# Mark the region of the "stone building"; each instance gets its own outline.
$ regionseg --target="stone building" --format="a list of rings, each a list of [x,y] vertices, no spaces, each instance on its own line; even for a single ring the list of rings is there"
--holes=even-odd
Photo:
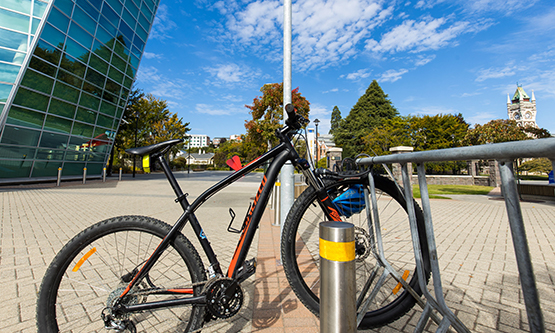
[[[519,126],[525,127],[530,126],[538,128],[536,121],[536,101],[535,96],[532,90],[532,98],[529,97],[521,86],[517,86],[517,89],[513,95],[512,100],[507,94],[507,108],[508,116],[510,120],[515,120]]]

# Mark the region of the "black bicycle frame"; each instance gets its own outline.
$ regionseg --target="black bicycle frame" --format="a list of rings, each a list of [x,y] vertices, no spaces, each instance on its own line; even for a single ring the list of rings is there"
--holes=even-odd
[[[289,140],[283,135],[280,144],[245,166],[209,188],[190,204],[176,180],[162,153],[157,157],[177,197],[176,202],[180,203],[184,211],[172,228],[142,267],[135,275],[119,299],[121,300],[135,285],[145,277],[164,251],[189,221],[210,263],[208,270],[210,277],[224,276],[214,252],[201,226],[194,213],[202,204],[215,194],[272,159],[272,161],[264,175],[253,204],[247,214],[238,244],[227,272],[226,276],[233,279],[237,277],[238,270],[243,266],[257,229],[275,183],[282,167],[287,161],[298,164],[299,156]],[[159,308],[176,306],[188,304],[205,304],[206,300],[204,295],[190,297],[131,305],[123,305],[121,301],[115,303],[114,308],[122,312],[133,312]],[[188,294],[193,295],[193,288],[164,290],[160,292],[154,291],[153,294]],[[314,175],[310,172],[311,183],[317,187]]]

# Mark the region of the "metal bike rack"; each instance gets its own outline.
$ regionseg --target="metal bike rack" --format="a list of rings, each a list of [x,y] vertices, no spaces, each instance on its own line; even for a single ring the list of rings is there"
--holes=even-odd
[[[425,300],[418,297],[417,301],[424,308],[414,332],[422,332],[426,324],[430,318],[437,322],[439,326],[436,332],[446,332],[451,325],[458,332],[470,332],[446,305],[442,288],[428,192],[424,163],[429,162],[467,160],[498,160],[500,167],[500,173],[503,193],[505,200],[524,300],[531,332],[536,333],[545,332],[543,317],[541,309],[524,226],[519,196],[513,172],[513,161],[518,158],[548,157],[555,165],[555,138],[542,139],[500,143],[466,147],[408,153],[397,155],[376,156],[357,160],[358,165],[367,165],[401,163],[403,184],[410,184],[409,173],[406,163],[417,163],[418,176],[425,226],[433,282],[434,296],[428,291],[424,276],[424,266],[421,253],[414,206],[412,200],[407,200],[407,207],[411,229],[413,246],[420,284]],[[384,279],[386,274],[391,274],[400,282],[407,287],[403,281],[388,263],[384,262],[385,266]],[[406,198],[413,198],[411,186],[405,186],[404,193]],[[370,175],[371,197],[375,202],[375,189]],[[380,241],[380,235],[377,235],[378,244],[378,251],[381,246]],[[379,220],[373,219],[377,223],[376,232],[379,232]],[[438,318],[434,310],[441,314],[442,318]],[[412,290],[409,286],[408,291]]]

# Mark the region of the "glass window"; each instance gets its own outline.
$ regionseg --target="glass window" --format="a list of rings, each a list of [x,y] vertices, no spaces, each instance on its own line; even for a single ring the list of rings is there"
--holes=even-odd
[[[118,14],[111,8],[108,6],[104,6],[102,10],[102,13],[110,23],[116,27],[119,26],[119,22],[120,18]]]
[[[131,40],[127,38],[127,37],[120,33],[119,33],[117,37],[117,38],[122,44],[126,46],[131,47]]]
[[[41,132],[37,130],[28,129],[6,125],[3,132],[2,139],[1,143],[6,144],[11,144],[27,146],[36,146]]]
[[[75,7],[74,9],[74,13],[72,19],[73,21],[78,22],[78,24],[82,26],[84,29],[92,34],[94,34],[94,33],[96,29],[96,21],[95,21],[81,9],[79,7]]]
[[[122,83],[124,75],[113,67],[110,67],[110,71],[108,75],[109,77],[118,83]]]
[[[147,41],[148,35],[147,31],[140,26],[138,25],[136,28],[135,32],[137,33],[142,40],[142,41],[146,42]]]
[[[107,32],[103,27],[99,26],[97,29],[96,36],[96,38],[100,41],[105,44],[109,43],[109,41],[114,39],[114,37]]]
[[[139,12],[139,9],[134,3],[130,1],[126,1],[125,6],[126,10],[127,8],[131,14],[136,18]]]
[[[152,11],[154,11],[154,3],[152,1],[146,0],[144,2],[143,0],[143,5],[149,6],[147,7]]]
[[[86,79],[90,82],[102,88],[103,86],[104,88],[105,77],[92,69],[93,68],[88,68],[86,76]]]
[[[86,63],[88,60],[89,51],[74,41],[70,39],[68,39],[66,43],[66,46],[65,51],[70,55]]]
[[[152,22],[152,16],[153,16],[151,12],[146,6],[142,6],[141,9],[141,11],[149,22]]]
[[[81,88],[83,81],[83,80],[68,73],[62,70],[58,71],[57,79],[70,85],[79,89]]]
[[[89,65],[98,71],[103,74],[106,74],[108,70],[108,64],[95,55],[93,54],[92,53],[89,61]]]
[[[149,20],[147,20],[145,16],[141,13],[139,16],[139,22],[146,31],[148,31],[150,27],[150,23]]]
[[[76,3],[88,14],[95,20],[99,19],[98,18],[99,13],[97,9],[93,7],[90,3],[85,0],[77,0]],[[96,1],[99,2],[98,0]]]
[[[112,132],[111,131],[105,128],[102,128],[97,126],[95,129],[94,134],[94,138],[98,140],[107,140],[108,138],[106,133]]]
[[[130,59],[130,62],[131,64],[135,69],[138,68],[139,64],[139,58],[138,58],[134,55],[132,55]]]
[[[126,71],[126,74],[131,77],[135,77],[135,74],[137,70],[130,65],[132,64],[128,64]]]
[[[121,86],[113,81],[109,79],[108,79],[106,83],[106,85],[105,90],[118,96],[119,96],[120,90],[121,90]]]
[[[100,108],[100,112],[113,116],[115,115],[116,111],[116,106],[106,101],[102,101],[101,107]]]
[[[99,114],[97,120],[97,125],[109,128],[112,128],[114,118],[101,114]]]
[[[48,115],[43,129],[55,132],[61,132],[59,133],[69,134],[71,130],[72,121],[50,115]]]
[[[25,15],[20,14],[0,8],[0,26],[8,28],[14,30],[27,33],[29,30],[29,23],[30,17]]]
[[[83,175],[83,171],[86,165],[83,161],[83,163],[75,163],[65,162],[63,167],[62,174],[63,176],[70,175]]]
[[[67,145],[68,140],[68,136],[66,135],[51,133],[47,132],[43,132],[42,135],[40,142],[40,147],[49,148],[65,148]]]
[[[122,34],[129,40],[132,40],[134,35],[133,31],[126,22],[122,21],[121,20],[119,29]],[[126,45],[128,45],[127,43]]]
[[[21,66],[17,65],[2,63],[0,63],[0,81],[11,83],[14,83],[20,70]]]
[[[106,1],[113,9],[118,15],[121,13],[123,7],[119,0],[107,0]]]
[[[6,84],[0,83],[0,102],[6,102],[9,94],[10,93],[13,86],[13,85]]]
[[[84,64],[70,56],[66,54],[64,54],[62,58],[61,65],[61,67],[71,73],[83,78],[86,70],[86,66]],[[82,60],[87,57],[88,53],[80,59],[81,60]],[[84,59],[86,63],[87,60],[88,59]]]
[[[119,118],[117,119],[121,118],[122,115],[124,110],[123,108],[118,108],[117,115],[116,113],[116,118]]]
[[[30,14],[31,8],[31,0],[2,0],[1,5],[6,8],[14,10],[25,13]]]
[[[82,93],[79,105],[95,110],[98,110],[100,103],[100,99],[98,98],[85,93]]]
[[[12,106],[8,114],[6,122],[8,124],[19,126],[41,129],[43,124],[45,115],[41,113],[29,110],[14,106]]]
[[[101,1],[89,0],[89,2],[96,10],[100,11],[101,6],[103,2],[104,1]]]
[[[30,172],[32,164],[32,161],[24,161],[26,160],[18,161],[10,161],[6,160],[2,162],[2,171],[0,174],[0,178],[20,178],[29,177]]]
[[[72,23],[69,29],[69,36],[74,39],[73,40],[77,41],[87,49],[83,51],[78,55],[74,55],[75,57],[79,57],[79,55],[85,53],[91,48],[93,40],[93,37],[80,27],[73,22]],[[69,50],[69,46],[70,43],[69,39],[66,43],[66,51],[71,54]]]
[[[0,61],[3,61],[21,65],[25,56],[25,53],[22,53],[10,50],[0,48]]]
[[[121,71],[124,72],[126,67],[126,62],[119,57],[117,56],[113,56],[112,58],[111,65],[112,65]]]
[[[102,89],[95,86],[85,81],[83,85],[83,90],[93,95],[94,96],[100,97],[102,93]]]
[[[140,50],[142,51],[145,45],[145,43],[140,39],[138,35],[135,35],[133,42],[134,46],[135,46]]]
[[[61,51],[49,44],[42,40],[39,40],[38,44],[35,49],[34,54],[35,55],[56,65],[58,65],[61,53]],[[43,72],[52,76],[55,74],[50,74],[51,70],[48,70],[48,72]],[[41,71],[43,69],[36,68]],[[40,66],[43,67],[42,63]],[[31,63],[34,61],[32,59]],[[55,67],[54,70],[55,73]]]
[[[73,118],[75,114],[76,106],[72,104],[53,98],[52,98],[49,106],[48,113],[57,115],[69,118]]]
[[[130,89],[132,85],[133,81],[132,79],[126,76],[124,80],[124,83],[123,83],[126,88]]]
[[[128,48],[123,45],[120,41],[117,41],[114,46],[114,50],[116,54],[117,54],[124,59],[128,59],[129,58],[130,52]]]
[[[103,170],[104,164],[100,163],[87,163],[87,173],[92,174],[101,174],[102,170]],[[91,157],[90,161],[98,161],[103,162],[105,159],[105,154],[92,154],[92,159]]]
[[[47,5],[47,3],[42,2],[35,0],[34,1],[33,15],[37,17],[42,18],[46,9]]]
[[[55,85],[54,91],[53,94],[54,96],[72,103],[77,103],[79,96],[79,91],[59,81],[57,81]]]
[[[132,30],[136,25],[136,21],[135,18],[131,15],[127,9],[124,9],[123,11],[123,15],[122,17],[123,19]]]
[[[32,89],[37,90],[46,94],[51,94],[54,80],[30,69],[28,69],[25,74],[23,78],[21,83],[22,85]]]
[[[99,20],[100,26],[104,27],[111,35],[116,36],[118,32],[117,33],[117,28],[110,23],[104,16],[101,16]]]
[[[95,124],[96,118],[97,113],[93,111],[89,110],[79,107],[77,110],[76,118],[74,119],[81,121],[91,124]]]
[[[73,3],[71,0],[56,0],[54,4],[57,7],[63,12],[69,16],[71,16],[72,15]]]
[[[58,172],[58,168],[62,167],[62,161],[36,161],[33,168],[32,172],[31,177],[57,177]],[[64,173],[63,168],[62,170],[62,176]]]
[[[32,20],[31,34],[34,35],[41,21],[40,19],[34,18]]]
[[[72,134],[75,135],[89,138],[92,137],[93,131],[93,126],[77,122],[75,122],[72,130]]]
[[[37,152],[36,159],[41,160],[63,160],[65,151],[65,150],[42,149],[38,149]]]
[[[118,100],[116,96],[115,96],[111,93],[109,93],[106,89],[103,93],[102,98],[103,99],[112,103],[117,103]]]
[[[63,32],[66,33],[69,25],[69,18],[63,14],[57,9],[53,7],[49,15],[48,22],[52,24]]]
[[[14,104],[15,104],[31,108],[37,110],[42,111],[46,111],[48,105],[49,97],[29,90],[22,87],[20,87],[14,99]]]
[[[111,54],[111,50],[107,47],[105,46],[97,40],[96,39],[93,48],[94,51],[96,55],[100,56],[103,59],[108,62],[110,62]],[[113,43],[113,38],[112,41]]]
[[[41,38],[53,45],[61,49],[65,41],[65,37],[64,33],[61,32],[48,23],[44,27],[43,31],[41,34]]]
[[[129,91],[127,89],[123,88],[122,87],[122,91],[120,97],[123,99],[127,99],[128,97],[128,95]]]
[[[0,159],[6,158],[11,159],[23,159],[21,160],[29,159],[33,159],[36,151],[36,149],[24,147],[4,146],[0,146]]]
[[[20,51],[25,52],[27,51],[27,35],[20,33],[3,29],[0,28],[0,44],[4,47],[9,48]]]
[[[78,151],[80,150],[75,151],[69,150],[66,152],[65,159],[67,161],[83,161],[83,162],[88,160],[88,155],[89,157],[90,153],[83,151]]]

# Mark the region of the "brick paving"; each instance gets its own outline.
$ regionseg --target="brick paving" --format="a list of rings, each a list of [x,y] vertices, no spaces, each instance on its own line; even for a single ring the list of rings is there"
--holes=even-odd
[[[59,188],[48,185],[30,185],[15,187],[0,187],[0,278],[2,282],[2,294],[0,306],[0,332],[35,332],[35,312],[36,292],[47,266],[63,244],[79,231],[100,220],[117,215],[134,214],[151,216],[169,222],[175,221],[181,213],[180,207],[173,203],[174,196],[165,178],[152,176],[123,181],[91,182],[85,185],[65,184]],[[488,196],[454,196],[452,200],[432,200],[432,211],[442,279],[447,304],[472,332],[517,332],[528,331],[527,321],[504,202]],[[318,321],[296,298],[289,287],[279,262],[279,228],[271,225],[272,212],[267,212],[249,255],[258,257],[257,273],[243,284],[246,296],[244,310],[230,322],[219,322],[202,332],[318,332]],[[522,209],[547,332],[555,332],[555,202],[522,202]],[[237,243],[237,235],[221,231],[229,222],[228,208],[233,208],[240,219],[246,212],[245,202],[252,198],[258,186],[256,182],[243,181],[232,185],[221,194],[213,197],[198,212],[201,222],[225,268]],[[393,324],[373,331],[378,332],[412,332],[421,312],[417,307]],[[177,174],[182,186],[193,198],[211,184],[207,182]],[[429,324],[427,331],[435,332],[436,324]]]

